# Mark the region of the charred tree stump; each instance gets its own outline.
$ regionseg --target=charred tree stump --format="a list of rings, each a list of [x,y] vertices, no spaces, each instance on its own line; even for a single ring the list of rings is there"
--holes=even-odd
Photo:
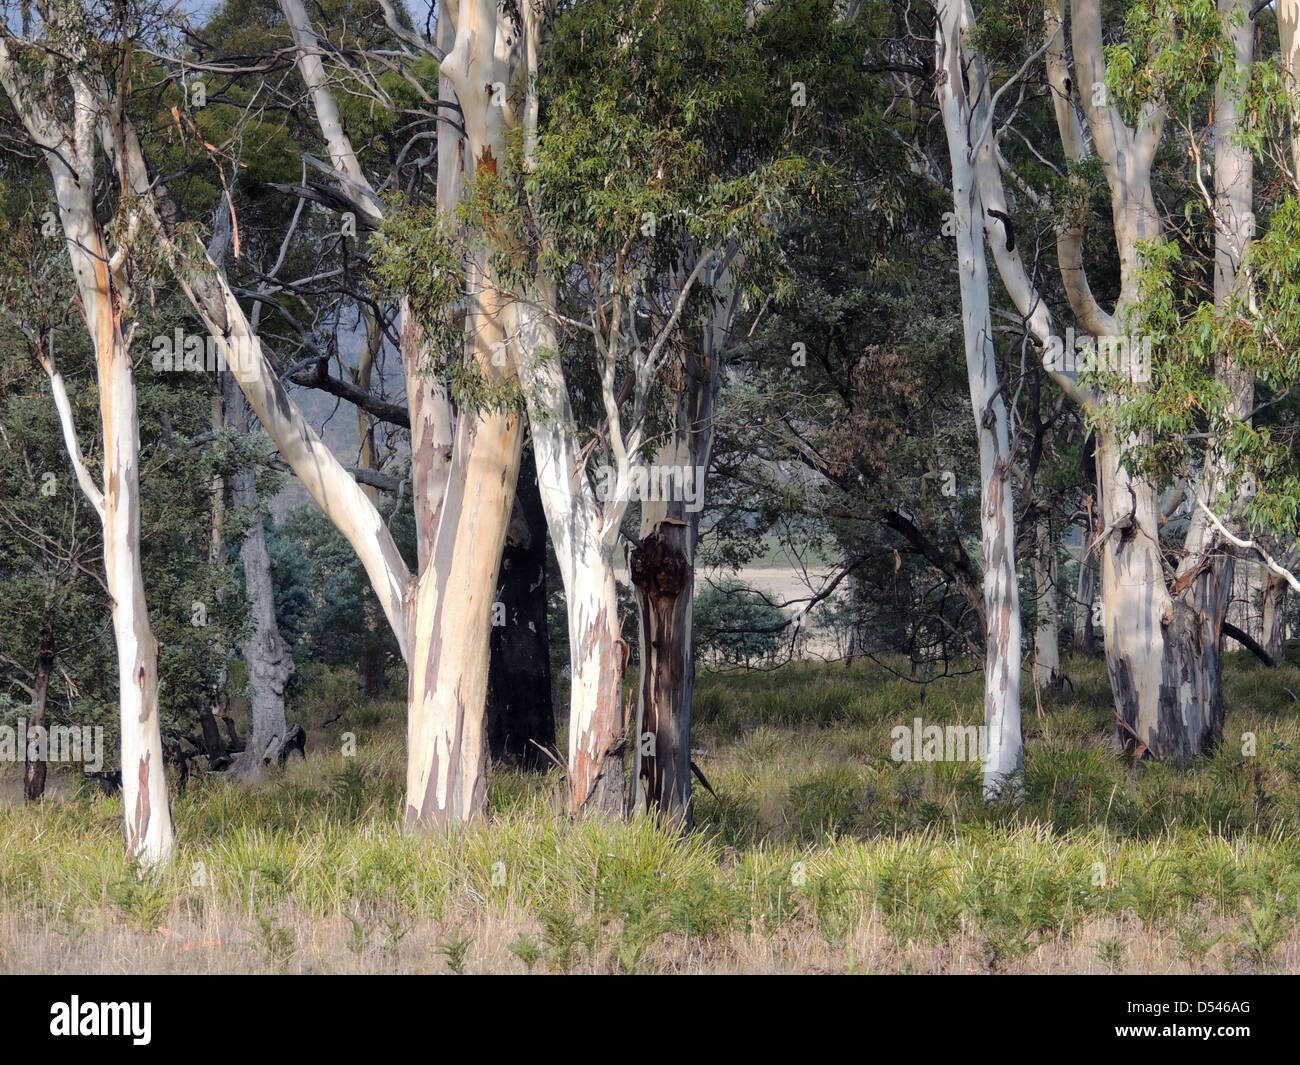
[[[693,568],[691,562],[691,527],[685,522],[666,518],[630,555],[631,576],[640,614],[643,663],[636,744],[635,806],[650,812],[665,812],[689,826],[691,822],[691,697],[694,681],[694,660],[691,650]]]

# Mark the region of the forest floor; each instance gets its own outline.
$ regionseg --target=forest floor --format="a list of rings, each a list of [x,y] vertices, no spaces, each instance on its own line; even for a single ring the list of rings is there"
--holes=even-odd
[[[405,727],[401,700],[365,701],[343,672],[307,671],[290,715],[308,724],[340,719],[311,729],[308,756],[252,786],[195,774],[174,798],[178,859],[162,874],[137,877],[121,857],[120,802],[72,779],[60,780],[40,805],[19,802],[11,765],[0,799],[0,972],[1219,972],[1300,971],[1300,655],[1272,672],[1239,655],[1228,660],[1226,741],[1218,754],[1181,769],[1147,762],[1133,767],[1113,749],[1111,701],[1100,661],[1068,661],[1072,689],[1044,700],[1041,718],[1025,684],[1026,776],[1019,802],[982,803],[978,761],[895,762],[890,731],[900,725],[978,723],[982,707],[978,672],[917,686],[874,664],[793,664],[774,672],[703,676],[697,700],[696,759],[719,798],[696,787],[696,832],[682,839],[649,823],[572,822],[554,811],[558,776],[494,772],[487,820],[458,832],[411,836],[400,827]],[[351,734],[356,755],[340,753]]]

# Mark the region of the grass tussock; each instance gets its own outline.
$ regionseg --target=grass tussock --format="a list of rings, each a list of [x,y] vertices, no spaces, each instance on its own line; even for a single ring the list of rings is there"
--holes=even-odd
[[[1239,658],[1229,664],[1225,742],[1218,753],[1185,768],[1129,763],[1112,749],[1110,704],[1100,663],[1070,662],[1071,687],[1036,716],[1031,697],[1026,708],[1026,773],[1020,801],[986,805],[980,798],[979,762],[896,763],[890,756],[890,729],[921,716],[927,724],[978,724],[982,699],[978,675],[934,681],[923,690],[875,665],[793,665],[774,672],[702,677],[696,704],[696,757],[720,798],[697,789],[697,831],[683,839],[645,820],[622,824],[569,820],[556,812],[557,776],[499,772],[491,778],[489,818],[459,831],[414,836],[400,826],[405,749],[402,705],[336,697],[339,680],[324,675],[301,693],[294,716],[316,723],[308,758],[247,787],[216,776],[192,780],[173,800],[180,853],[169,869],[142,877],[122,862],[119,800],[70,781],[38,805],[0,803],[0,971],[992,971],[1300,971],[1300,689],[1296,662],[1270,672]]]

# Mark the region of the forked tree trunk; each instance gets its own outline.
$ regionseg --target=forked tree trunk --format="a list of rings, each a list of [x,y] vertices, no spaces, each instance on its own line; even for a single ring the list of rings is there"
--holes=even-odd
[[[966,84],[968,65],[962,56],[970,26],[967,12],[958,0],[941,0],[936,28],[936,85],[949,148],[966,366],[978,443],[981,483],[980,516],[984,598],[986,610],[985,717],[987,751],[984,764],[984,796],[990,800],[1015,791],[1023,768],[1020,704],[1021,619],[1014,551],[1015,540],[1008,411],[998,382],[985,247],[985,215],[973,158],[980,145],[971,143],[984,127],[983,86],[976,85],[975,110]]]
[[[1181,562],[1170,590],[1175,602],[1174,622],[1168,633],[1179,661],[1177,691],[1183,694],[1179,718],[1169,721],[1168,732],[1185,725],[1187,733],[1166,757],[1178,762],[1213,749],[1221,737],[1224,713],[1222,686],[1222,630],[1234,588],[1234,560],[1206,515],[1198,509],[1190,522]],[[1216,224],[1215,229],[1214,295],[1217,307],[1224,308],[1246,278],[1241,266],[1252,235],[1253,155],[1240,141],[1242,80],[1253,58],[1255,30],[1242,0],[1219,0],[1235,59],[1226,66],[1215,91],[1215,149],[1213,170]],[[1229,416],[1238,420],[1248,419],[1253,406],[1254,376],[1236,366],[1229,351],[1216,358],[1216,375],[1230,393]],[[1210,506],[1229,487],[1231,460],[1218,446],[1209,447],[1198,493]]]
[[[1057,547],[1047,514],[1039,514],[1035,526],[1035,549],[1033,564],[1037,602],[1036,618],[1034,678],[1040,690],[1059,692],[1063,686],[1059,649],[1059,608],[1057,590]]]
[[[462,411],[453,428],[446,391],[428,372],[424,338],[407,307],[402,308],[402,340],[412,435],[412,467],[419,552],[417,580],[392,587],[392,576],[405,571],[398,558],[369,571],[409,665],[407,823],[434,824],[462,821],[484,810],[486,794],[486,742],[485,713],[492,607],[518,470],[522,434],[517,416],[497,410]],[[489,177],[507,162],[509,128],[523,126],[525,143],[536,133],[536,107],[518,113],[501,90],[521,85],[534,97],[543,7],[531,4],[508,13],[492,0],[440,5],[435,50],[398,25],[391,7],[384,14],[394,32],[439,58],[440,96],[455,103],[458,120],[440,124],[438,197],[441,208],[453,212],[462,182],[470,186],[479,172]],[[516,297],[490,269],[491,251],[480,245],[467,265],[465,356],[493,385],[507,382],[531,352],[507,326]],[[318,47],[300,0],[281,0],[295,40],[298,61],[342,187],[373,220],[382,212],[380,202],[361,170],[324,76]],[[357,546],[365,561],[369,544]]]
[[[128,860],[159,866],[171,857],[174,833],[164,771],[159,715],[157,646],[148,617],[141,563],[140,446],[135,378],[123,318],[132,292],[125,274],[126,249],[111,252],[95,215],[96,161],[96,128],[103,116],[101,103],[82,78],[70,79],[74,100],[70,126],[63,125],[16,66],[4,37],[0,37],[0,82],[32,141],[42,149],[51,177],[82,316],[94,347],[103,443],[103,484],[96,486],[84,462],[64,384],[50,355],[45,361],[68,453],[80,484],[100,516],[103,528],[105,573],[118,661],[120,740],[125,849]],[[133,213],[122,230],[126,242],[136,238],[139,216]]]
[[[571,813],[590,811],[605,815],[621,814],[625,799],[624,743],[627,724],[620,691],[629,653],[621,635],[614,554],[620,510],[611,502],[603,516],[571,430],[574,418],[550,320],[544,313],[523,314],[518,332],[523,350],[535,352],[525,390],[541,497],[565,591],[569,635],[571,680],[568,732],[568,805]],[[553,299],[553,290],[539,285],[543,290],[536,303],[545,306]]]
[[[1155,486],[1129,476],[1119,464],[1125,441],[1110,428],[1103,430],[1097,454],[1101,520],[1097,547],[1105,618],[1106,652],[1120,737],[1129,747],[1177,762],[1212,745],[1222,714],[1219,669],[1221,570],[1212,537],[1188,536],[1186,557],[1174,582],[1167,584],[1160,544]],[[1094,149],[1111,191],[1112,219],[1120,266],[1120,292],[1113,315],[1101,309],[1090,288],[1083,263],[1084,232],[1078,218],[1066,217],[1058,230],[1058,256],[1062,282],[1073,313],[1094,339],[1128,338],[1130,352],[1135,344],[1144,246],[1161,239],[1160,211],[1151,187],[1151,166],[1162,136],[1164,115],[1154,101],[1144,104],[1131,127],[1119,105],[1097,89],[1107,84],[1100,0],[1074,0],[1070,9],[1071,50],[1066,48],[1064,0],[1047,0],[1045,18],[1047,72],[1064,151],[1071,164],[1081,164]],[[1242,150],[1232,133],[1234,100],[1216,99],[1216,213],[1225,224],[1216,228],[1216,296],[1224,278],[1234,285],[1249,214],[1248,171],[1219,155]],[[1068,395],[1104,413],[1116,396],[1091,394],[1059,363],[1060,339],[1053,329],[1045,303],[1008,239],[1006,251],[998,240],[992,245],[1005,286],[1044,352],[1044,365]],[[979,171],[987,205],[1006,214],[1006,202],[992,145],[985,137]],[[1249,19],[1233,20],[1232,37],[1239,56],[1248,53],[1253,36]],[[974,58],[978,82],[987,85],[980,60]],[[1092,136],[1088,142],[1076,105],[1082,110]],[[967,0],[950,0],[962,4],[968,21],[974,20]],[[1241,11],[1239,0],[1225,0],[1224,8]],[[1284,34],[1283,53],[1295,55]],[[1215,484],[1215,471],[1209,468],[1206,483]]]
[[[428,554],[422,557],[415,595],[410,670],[406,822],[424,824],[461,822],[482,812],[486,804],[487,735],[486,712],[492,610],[518,475],[523,434],[518,415],[498,409],[460,410],[452,437],[451,462],[439,508],[428,502],[426,509],[437,514],[437,532]],[[447,155],[454,156],[453,173],[439,174],[439,200],[444,208],[480,175],[489,181],[508,160],[508,130],[523,125],[525,141],[535,134],[536,112],[516,113],[496,88],[521,85],[534,94],[542,8],[526,4],[514,19],[490,0],[470,0],[440,9],[439,41],[450,45],[439,68],[460,106],[461,136],[440,145],[440,169]],[[467,358],[490,384],[498,386],[515,379],[534,351],[517,330],[518,295],[491,266],[494,254],[510,254],[509,249],[479,246],[467,264],[465,333]],[[438,396],[431,396],[428,415],[411,408],[413,448],[421,422],[434,426]],[[507,243],[511,233],[496,234]]]

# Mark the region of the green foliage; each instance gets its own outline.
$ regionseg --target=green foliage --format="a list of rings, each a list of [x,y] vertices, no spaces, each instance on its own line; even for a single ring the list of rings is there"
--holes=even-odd
[[[693,627],[696,654],[710,660],[718,660],[726,663],[751,665],[771,658],[782,645],[787,629],[785,615],[769,599],[740,581],[733,580],[705,587],[695,598]]]
[[[1214,0],[1181,0],[1170,11],[1170,5],[1156,0],[1140,0],[1125,7],[1122,39],[1105,47],[1107,89],[1129,125],[1137,126],[1146,107],[1158,108],[1190,126],[1194,116],[1206,110],[1224,66],[1224,57],[1230,54],[1224,29],[1224,18]]]
[[[268,549],[273,560],[277,618],[283,635],[295,647],[295,656],[304,661],[354,665],[366,661],[400,662],[400,652],[362,565],[350,545],[313,503],[304,503],[267,531]],[[415,534],[413,513],[408,502],[390,526],[399,547],[413,566]]]

